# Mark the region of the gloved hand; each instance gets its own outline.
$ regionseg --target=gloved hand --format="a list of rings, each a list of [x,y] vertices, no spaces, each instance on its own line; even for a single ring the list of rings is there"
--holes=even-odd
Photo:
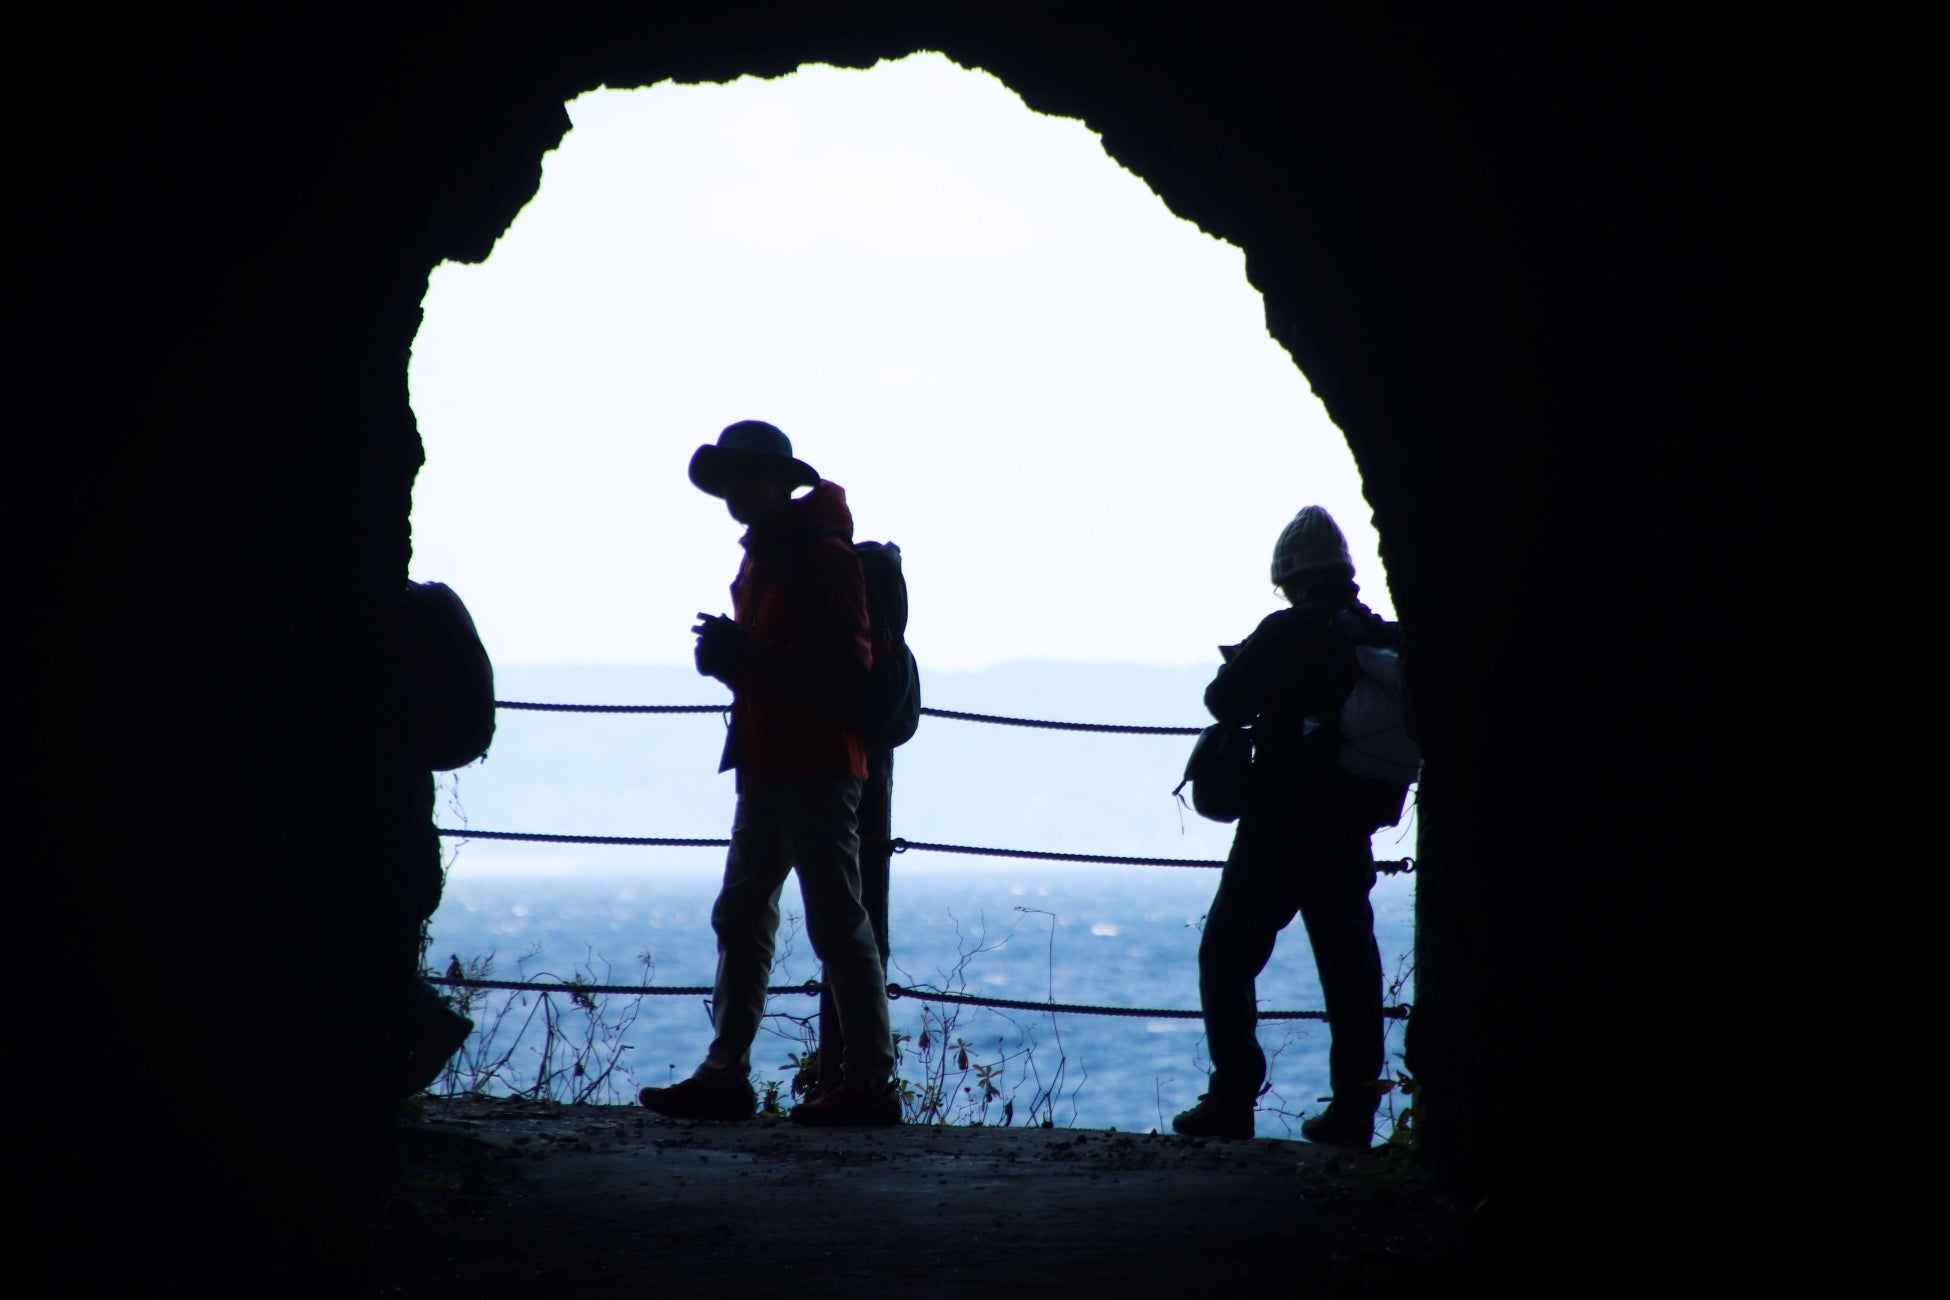
[[[697,669],[700,674],[728,682],[745,657],[748,644],[748,633],[731,618],[700,613],[698,617],[700,622],[690,630],[699,637],[694,654]]]

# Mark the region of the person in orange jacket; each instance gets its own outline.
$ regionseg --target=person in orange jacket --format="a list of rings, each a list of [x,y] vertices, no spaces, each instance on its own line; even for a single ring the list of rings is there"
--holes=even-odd
[[[741,541],[746,553],[732,588],[735,618],[699,614],[695,665],[733,691],[732,724],[719,770],[736,771],[738,796],[722,889],[711,913],[719,951],[713,997],[715,1036],[704,1060],[687,1080],[639,1094],[646,1108],[680,1118],[742,1120],[756,1112],[749,1057],[764,1011],[785,877],[797,871],[809,943],[824,966],[845,1041],[840,1083],[791,1111],[795,1122],[830,1125],[892,1125],[901,1122],[884,969],[878,940],[862,899],[858,813],[868,753],[852,713],[873,663],[866,592],[844,491],[795,457],[786,434],[764,421],[741,421],[695,452],[688,471],[695,486],[724,500],[731,515],[749,528]]]

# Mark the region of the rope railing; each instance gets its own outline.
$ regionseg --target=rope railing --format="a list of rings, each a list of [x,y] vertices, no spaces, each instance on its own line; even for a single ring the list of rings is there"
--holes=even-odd
[[[612,846],[727,848],[731,844],[729,839],[721,838],[643,837],[585,835],[527,832],[485,831],[468,828],[435,827],[437,835],[449,838],[544,843],[586,844]]]
[[[1099,865],[1128,865],[1210,869],[1223,868],[1225,860],[1071,853],[926,842],[897,837],[879,843],[897,853],[918,851],[1024,860],[1052,861]],[[640,837],[497,831],[463,828],[436,827],[440,837],[519,842],[580,844],[607,846],[725,848],[732,842],[727,838]],[[1413,857],[1375,861],[1375,870],[1382,875],[1411,874],[1415,870]]]
[[[1197,726],[1164,726],[1125,724],[1088,723],[1035,719],[939,709],[924,706],[920,711],[923,716],[989,724],[1039,729],[1094,733],[1196,736],[1204,729]]]
[[[496,709],[507,710],[572,713],[613,714],[689,714],[722,713],[729,711],[730,704],[662,705],[591,704],[557,703],[496,700]]]
[[[908,987],[890,981],[885,988],[890,1001],[906,998],[927,1002],[1042,1013],[1077,1014],[1127,1018],[1201,1020],[1202,1012],[1196,1010],[1125,1007],[995,998]],[[448,976],[428,976],[428,982],[451,988],[544,993],[564,993],[576,996],[709,996],[715,991],[709,986],[604,985],[573,981],[555,982],[490,980]],[[1261,1010],[1256,1015],[1262,1021],[1327,1020],[1325,1010]],[[809,979],[800,985],[768,986],[766,994],[819,996],[825,989],[820,981]],[[1383,1008],[1384,1019],[1406,1020],[1412,1009],[1406,1004]]]
[[[1211,869],[1224,867],[1225,860],[1073,853],[929,842],[896,837],[877,843],[897,854],[916,851],[1017,860]],[[1201,1012],[1177,1009],[1125,1007],[998,998],[913,988],[888,983],[889,999],[907,998],[1008,1011],[1073,1014],[1152,1019],[1200,1019]],[[574,996],[710,996],[711,986],[608,985],[568,981],[555,983],[429,976],[432,984],[459,989],[570,994]],[[459,839],[608,846],[729,848],[728,838],[586,835],[561,833],[500,831],[437,827],[439,836]],[[1188,736],[1200,734],[1201,727],[1072,722],[923,708],[922,715],[978,723],[1087,733]],[[522,711],[603,714],[727,714],[729,704],[666,705],[584,704],[497,700],[497,708]],[[1259,1011],[1258,1019],[1271,1021],[1326,1020],[1326,1012],[1314,1010]],[[769,986],[768,995],[819,995],[824,987],[815,979],[801,985]],[[1413,873],[1414,858],[1375,861],[1376,872],[1385,875]],[[1407,1019],[1410,1007],[1399,1005],[1383,1008],[1386,1019]]]
[[[1203,729],[1197,726],[1166,726],[1127,724],[1090,723],[1026,718],[924,707],[919,711],[923,716],[1006,726],[1091,733],[1194,736]],[[565,713],[618,714],[684,714],[727,713],[730,704],[662,705],[586,704],[517,701],[496,701],[497,709]]]

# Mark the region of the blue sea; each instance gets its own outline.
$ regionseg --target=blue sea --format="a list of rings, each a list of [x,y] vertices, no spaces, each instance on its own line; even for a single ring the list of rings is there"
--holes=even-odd
[[[896,859],[890,901],[891,979],[899,984],[1013,999],[1195,1011],[1198,928],[1218,879],[1216,870],[963,862],[911,854]],[[454,851],[444,903],[433,919],[429,964],[438,969],[491,956],[494,978],[570,979],[622,984],[709,985],[716,960],[708,913],[721,875],[720,850],[609,849],[542,855],[476,841]],[[893,1004],[895,1030],[908,1035],[900,1074],[918,1087],[933,1080],[951,1090],[950,1119],[998,1122],[1052,1119],[1060,1126],[1158,1130],[1203,1091],[1206,1065],[1201,1025],[1196,1019],[1124,1018],[954,1008],[903,997]],[[613,1023],[634,1004],[634,1020],[587,1056],[592,1068],[616,1060],[609,1100],[633,1099],[636,1087],[684,1077],[701,1057],[712,1032],[703,998],[603,999],[598,1016]],[[1272,1063],[1273,1092],[1261,1101],[1260,1134],[1287,1137],[1327,1092],[1327,1029],[1319,1022],[1263,1022],[1259,1034]],[[533,996],[496,993],[474,1015],[485,1026],[502,1009],[496,1042],[471,1044],[468,1057],[509,1054],[496,1091],[528,1086],[542,1067],[543,1021]],[[1285,932],[1258,990],[1267,1009],[1317,1009],[1322,1004],[1304,929],[1297,921]],[[756,1082],[791,1079],[788,1055],[800,1050],[814,998],[777,995],[752,1060]],[[1374,891],[1377,935],[1388,977],[1405,971],[1412,948],[1413,877],[1383,877]],[[796,885],[788,883],[775,985],[797,984],[818,975],[799,928]],[[586,1014],[559,995],[551,999],[562,1032],[577,1039],[589,1033]],[[1390,1022],[1390,1060],[1399,1068],[1401,1026]],[[986,1064],[995,1090],[984,1111],[979,1069]],[[1396,999],[1413,1002],[1410,972]],[[958,1065],[963,1043],[971,1065]]]

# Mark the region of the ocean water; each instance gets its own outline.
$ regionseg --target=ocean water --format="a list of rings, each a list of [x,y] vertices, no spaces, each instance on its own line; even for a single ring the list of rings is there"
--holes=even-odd
[[[891,979],[901,984],[1019,999],[1195,1011],[1197,930],[1218,878],[1213,870],[944,861],[896,858],[890,902]],[[442,906],[433,919],[429,962],[435,969],[492,955],[495,978],[585,978],[598,982],[709,985],[716,958],[708,915],[721,874],[720,850],[601,850],[558,854],[507,853],[477,840],[456,852]],[[1199,1021],[955,1009],[903,997],[893,1004],[895,1030],[909,1034],[901,1074],[918,1085],[926,1065],[915,1048],[926,1026],[931,1046],[943,1036],[939,1020],[924,1026],[924,1015],[952,1015],[945,1039],[966,1043],[972,1067],[950,1069],[943,1083],[975,1089],[977,1066],[999,1064],[987,1122],[1001,1123],[1003,1102],[1012,1100],[1021,1123],[1039,1094],[1053,1092],[1046,1112],[1060,1125],[1142,1131],[1160,1127],[1203,1092],[1206,1064]],[[703,998],[643,997],[620,1045],[619,1096],[687,1075],[705,1051],[711,1032]],[[1287,1137],[1327,1092],[1327,1028],[1319,1022],[1262,1022],[1259,1036],[1272,1061],[1273,1092],[1261,1102],[1260,1134]],[[1318,1009],[1321,999],[1304,928],[1296,921],[1284,934],[1258,989],[1267,1009]],[[1383,877],[1374,891],[1377,936],[1388,977],[1405,968],[1412,945],[1413,877]],[[811,1016],[815,1000],[795,994],[775,996],[752,1061],[756,1081],[788,1080],[787,1058],[804,1034],[791,1017]],[[493,994],[508,1009],[495,1047],[514,1048],[509,1071],[518,1084],[533,1077],[543,1036],[532,998]],[[798,930],[796,886],[787,884],[776,985],[816,977],[818,967]],[[976,1117],[978,1092],[958,1092],[957,1119]],[[1391,1064],[1399,1067],[1402,1027],[1390,1022]],[[565,996],[555,999],[571,1023],[579,1016]],[[604,1014],[615,1015],[629,1000],[609,999]],[[1413,1002],[1412,976],[1398,998]]]

